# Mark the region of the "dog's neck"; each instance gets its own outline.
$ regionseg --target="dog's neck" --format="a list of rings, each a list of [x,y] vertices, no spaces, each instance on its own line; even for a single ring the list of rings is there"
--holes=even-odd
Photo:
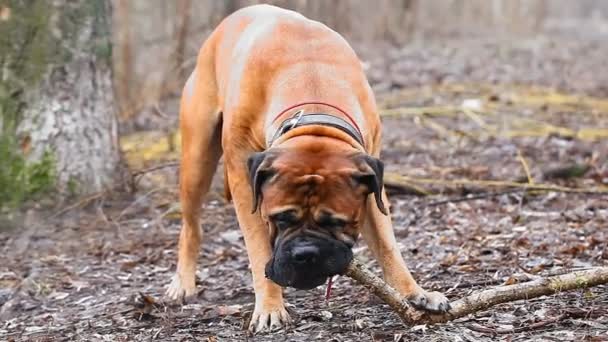
[[[273,147],[281,147],[292,140],[292,139],[304,136],[316,136],[330,139],[334,139],[350,146],[355,151],[366,152],[365,147],[359,143],[356,139],[341,130],[332,127],[317,125],[312,125],[308,126],[303,126],[295,128],[278,137],[268,148]]]
[[[347,112],[341,108],[330,103],[318,102],[306,102],[292,105],[276,115],[271,123],[270,131],[267,137],[267,148],[275,146],[293,137],[303,135],[309,135],[324,136],[344,141],[348,143],[358,150],[365,150],[365,142],[362,133],[356,120]],[[314,106],[314,110],[310,109]]]

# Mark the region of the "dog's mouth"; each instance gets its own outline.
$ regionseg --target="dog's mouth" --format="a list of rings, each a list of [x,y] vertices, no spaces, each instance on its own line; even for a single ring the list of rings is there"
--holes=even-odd
[[[282,287],[291,287],[302,290],[310,290],[326,283],[329,278],[344,272],[353,257],[352,250],[345,244],[339,241],[323,241],[318,243],[320,252],[317,258],[305,263],[294,261],[293,254],[294,246],[288,244],[275,249],[271,258],[267,264],[265,270],[266,277]]]
[[[283,270],[277,272],[270,262],[266,265],[266,277],[282,287],[291,287],[300,290],[309,290],[317,287],[327,282],[327,279],[334,275],[328,275],[304,273],[298,273],[292,270],[286,272]]]
[[[324,276],[318,276],[316,277],[308,277],[304,279],[298,279],[293,281],[289,286],[300,290],[309,290],[317,287],[327,282],[327,279],[330,277]]]

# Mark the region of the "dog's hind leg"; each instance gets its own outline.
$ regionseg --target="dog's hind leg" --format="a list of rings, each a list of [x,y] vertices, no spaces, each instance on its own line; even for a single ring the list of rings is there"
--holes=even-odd
[[[220,157],[222,153],[221,142],[221,130],[222,120],[218,102],[218,96],[213,63],[213,54],[204,50],[207,48],[203,47],[196,68],[185,85],[180,106],[180,127],[182,143],[180,170],[180,198],[182,214],[182,226],[179,239],[177,271],[166,293],[171,299],[180,299],[195,294],[195,276],[201,239],[201,229],[199,225],[199,218],[203,197],[208,191]],[[208,49],[211,44],[207,44]]]

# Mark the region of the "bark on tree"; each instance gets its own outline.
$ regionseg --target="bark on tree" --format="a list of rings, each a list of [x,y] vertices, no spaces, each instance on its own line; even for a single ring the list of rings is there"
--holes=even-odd
[[[117,103],[120,107],[118,117],[126,117],[133,111],[136,106],[135,100],[139,95],[136,89],[133,78],[134,74],[134,67],[133,63],[134,55],[133,47],[132,16],[131,1],[113,1],[112,26],[121,28],[118,30],[114,30],[112,39],[113,43],[113,66],[114,86]]]
[[[56,169],[56,185],[61,194],[87,194],[104,190],[124,183],[128,179],[119,148],[117,123],[110,64],[111,59],[110,30],[109,20],[111,10],[109,1],[79,1],[55,0],[49,3],[47,31],[57,44],[52,56],[48,56],[41,81],[25,91],[25,107],[17,129],[17,133],[27,160],[38,160],[48,151],[52,155]]]

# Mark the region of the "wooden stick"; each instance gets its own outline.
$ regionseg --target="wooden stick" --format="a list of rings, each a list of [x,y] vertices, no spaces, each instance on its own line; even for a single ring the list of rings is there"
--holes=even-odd
[[[390,306],[401,318],[407,325],[415,325],[417,321],[421,319],[422,313],[416,310],[395,290],[374,274],[360,261],[354,258],[349,265],[345,273],[345,275],[353,279],[373,293]]]
[[[479,291],[451,303],[452,309],[447,314],[429,314],[415,309],[395,290],[374,274],[359,260],[353,259],[345,274],[367,288],[390,306],[407,325],[429,324],[445,322],[487,309],[498,304],[519,300],[535,298],[560,292],[591,287],[608,283],[608,267],[598,267],[551,277],[543,278],[524,283],[497,287],[486,290]]]
[[[384,176],[385,185],[388,184],[396,188],[400,185],[410,186],[413,185],[426,185],[426,184],[439,186],[452,187],[469,186],[483,188],[521,188],[530,191],[540,191],[553,192],[572,193],[595,194],[604,194],[608,193],[608,186],[599,186],[587,188],[576,188],[568,187],[547,183],[546,184],[538,183],[531,184],[523,182],[492,180],[482,180],[460,179],[449,180],[425,178],[416,178],[401,175],[397,173],[387,172]]]
[[[148,173],[158,170],[171,167],[176,167],[180,166],[180,165],[179,161],[172,161],[174,162],[169,162],[157,165],[152,166],[144,169],[134,171],[132,174],[133,177],[137,177],[142,175]]]
[[[525,173],[528,184],[532,184],[535,182],[534,181],[531,174],[529,166],[520,149],[518,147],[517,152],[517,158],[520,162]]]

